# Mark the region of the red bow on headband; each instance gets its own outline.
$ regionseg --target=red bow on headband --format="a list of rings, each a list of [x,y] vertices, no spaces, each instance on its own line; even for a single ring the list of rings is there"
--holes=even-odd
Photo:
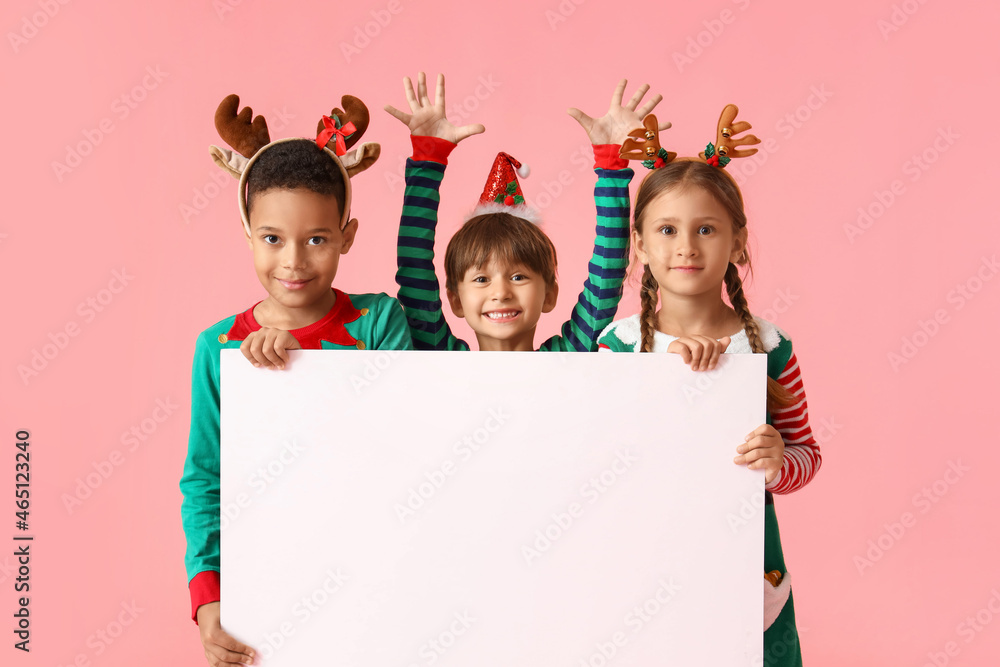
[[[356,130],[353,123],[349,122],[338,128],[333,117],[323,115],[322,120],[324,128],[319,134],[316,141],[319,148],[324,148],[332,137],[336,137],[335,150],[336,155],[341,156],[346,153],[346,148],[345,137],[352,135]]]

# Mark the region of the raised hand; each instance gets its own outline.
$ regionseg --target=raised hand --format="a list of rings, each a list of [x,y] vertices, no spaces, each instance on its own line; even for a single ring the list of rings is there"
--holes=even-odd
[[[626,104],[622,104],[623,97],[628,81],[623,78],[618,84],[612,96],[608,112],[604,116],[594,119],[575,107],[567,111],[586,131],[592,144],[623,144],[630,131],[642,127],[642,119],[651,112],[662,99],[662,95],[656,94],[640,107],[640,103],[651,86],[643,84]],[[658,129],[662,131],[672,126],[670,122],[659,123]]]
[[[764,423],[746,436],[746,441],[737,447],[738,456],[733,459],[736,464],[746,465],[751,469],[765,469],[765,484],[770,483],[779,473],[783,464],[783,457],[785,446],[782,436],[773,426]]]
[[[412,113],[408,114],[390,105],[383,107],[387,112],[405,124],[412,135],[437,137],[457,144],[467,137],[484,132],[485,128],[480,124],[471,124],[457,127],[447,119],[445,109],[445,82],[443,73],[438,75],[435,102],[431,102],[428,96],[425,72],[419,72],[417,90],[415,94],[410,77],[403,78],[404,91]]]

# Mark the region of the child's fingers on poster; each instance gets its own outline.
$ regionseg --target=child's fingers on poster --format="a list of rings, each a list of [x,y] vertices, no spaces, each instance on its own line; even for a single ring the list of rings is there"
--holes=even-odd
[[[295,337],[288,331],[279,330],[276,338],[274,342],[274,351],[281,361],[280,367],[284,368],[286,364],[291,360],[287,350],[297,349],[301,349],[301,346]]]
[[[211,632],[209,639],[210,643],[206,645],[206,653],[210,663],[214,658],[216,664],[221,666],[253,664],[253,650],[239,642],[220,627]]]
[[[261,346],[261,353],[271,366],[280,370],[284,368],[283,350],[279,350],[280,333],[273,330],[270,330],[263,335],[263,340]]]
[[[721,352],[722,347],[718,340],[706,336],[702,341],[704,348],[700,370],[710,370],[714,369],[718,359],[718,356]]]
[[[692,359],[690,365],[692,370],[699,371],[703,369],[703,361],[706,357],[706,351],[704,343],[695,336],[692,336],[687,345],[691,351]]]
[[[246,359],[251,362],[251,364],[259,368],[260,364],[256,359],[252,353],[250,347],[253,334],[250,334],[241,344],[239,349]]]
[[[783,465],[784,453],[784,442],[779,432],[772,426],[768,424],[763,424],[747,437],[746,441],[737,447],[738,456],[733,459],[736,464],[745,464],[752,469],[762,469],[766,471],[766,482],[771,481]]]
[[[706,337],[706,352],[703,370],[714,370],[718,363],[719,358],[724,352],[727,346],[722,341],[710,337]]]
[[[261,351],[264,357],[275,367],[281,370],[290,359],[286,349],[302,349],[295,337],[288,331],[280,329],[264,327],[256,333],[263,336]]]
[[[765,423],[759,426],[749,433],[745,438],[746,442],[757,436],[768,434],[777,434],[776,429],[772,425]]]
[[[735,463],[745,464],[752,468],[758,467],[760,466],[754,464],[768,455],[769,448],[760,447],[747,449],[745,445],[738,448],[738,451],[743,448],[743,453],[734,458]]]
[[[284,353],[281,357],[287,361],[289,357],[285,351],[295,349],[302,349],[300,344],[293,334],[289,331],[279,330],[280,343],[280,352]]]
[[[221,607],[218,601],[202,605],[198,608],[197,617],[203,646],[205,650],[206,657],[211,665],[229,665],[252,664],[255,653],[253,649],[238,641],[226,632],[221,626]]]
[[[724,349],[721,342],[710,337],[698,334],[679,338],[671,344],[677,343],[688,348],[691,354],[690,367],[697,371],[713,369],[718,359],[717,353]],[[668,345],[668,352],[672,350]]]
[[[707,370],[714,370],[716,366],[719,362],[719,358],[722,354],[723,347],[721,341],[716,341],[715,344],[708,348],[708,354],[705,355],[705,365]]]
[[[260,332],[250,332],[241,345],[241,350],[246,349],[244,355],[253,361],[257,367],[268,367],[267,359],[263,356],[262,351],[263,340]]]
[[[749,469],[765,471],[765,483],[770,482],[776,475],[782,465],[783,461],[779,453],[773,448],[767,448],[750,451],[744,458],[744,461]]]
[[[673,341],[668,345],[667,352],[672,353],[680,354],[685,364],[691,364],[693,358],[692,349],[681,339]]]
[[[247,664],[252,664],[252,659],[240,653],[229,651],[219,645],[206,649],[206,656],[210,665],[214,667],[241,667]]]
[[[686,364],[690,366],[692,370],[698,370],[700,364],[702,353],[702,345],[692,338],[682,337],[670,343],[668,347],[668,352],[681,354],[682,358]]]
[[[241,345],[241,350],[247,358],[254,362],[257,367],[271,368],[275,365],[270,357],[264,351],[267,338],[267,331],[263,328],[248,335]]]

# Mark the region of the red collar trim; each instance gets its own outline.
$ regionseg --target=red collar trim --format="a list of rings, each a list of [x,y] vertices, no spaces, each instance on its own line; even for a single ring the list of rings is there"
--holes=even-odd
[[[347,331],[344,325],[360,318],[363,314],[354,307],[348,295],[335,288],[331,288],[336,297],[335,303],[329,312],[317,322],[301,328],[290,330],[303,349],[322,349],[322,341],[343,346],[354,346],[358,342]],[[229,341],[243,341],[251,333],[260,329],[261,325],[257,322],[253,314],[254,308],[262,302],[258,302],[246,311],[237,316],[227,336]]]

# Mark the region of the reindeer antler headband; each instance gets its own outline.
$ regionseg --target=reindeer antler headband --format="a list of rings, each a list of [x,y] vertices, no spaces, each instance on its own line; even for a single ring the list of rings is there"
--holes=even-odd
[[[709,143],[704,151],[697,155],[709,165],[724,168],[734,158],[748,157],[756,153],[757,148],[741,149],[737,147],[757,144],[761,141],[752,134],[736,139],[736,135],[752,128],[751,124],[744,121],[734,122],[739,112],[737,105],[729,104],[724,107],[717,126],[717,134],[715,143]],[[668,151],[661,147],[659,140],[657,119],[652,113],[643,118],[643,127],[630,132],[620,151],[620,158],[631,160],[643,160],[643,165],[651,169],[659,168],[676,159],[677,153]]]
[[[271,141],[265,119],[259,115],[254,118],[251,107],[244,107],[238,114],[239,96],[232,93],[222,101],[216,111],[215,124],[219,134],[234,150],[224,149],[214,145],[210,146],[210,155],[217,165],[239,179],[238,200],[241,217],[246,233],[251,235],[247,205],[247,183],[250,169],[263,152],[277,144],[293,141],[314,141],[306,138],[288,138]],[[369,125],[369,111],[361,100],[349,95],[343,95],[341,102],[346,112],[334,107],[329,117],[324,115],[318,123],[315,143],[334,160],[343,178],[345,190],[345,198],[340,228],[344,228],[350,218],[352,188],[350,180],[352,176],[365,170],[375,163],[380,153],[380,145],[376,143],[362,143],[355,150],[348,151],[361,137]]]

